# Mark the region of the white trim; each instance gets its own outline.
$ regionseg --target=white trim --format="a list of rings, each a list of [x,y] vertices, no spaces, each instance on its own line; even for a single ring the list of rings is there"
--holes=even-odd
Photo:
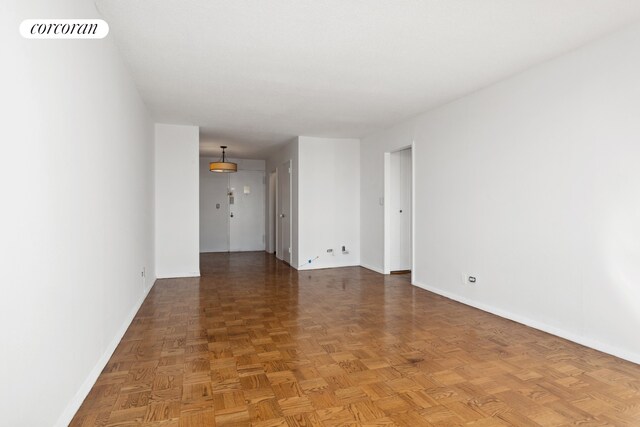
[[[170,274],[163,274],[156,277],[156,279],[163,279],[182,278],[199,277],[201,276],[200,271],[195,271],[197,272],[176,273]],[[227,251],[223,251],[223,253],[225,252]]]
[[[265,250],[269,253],[276,253],[277,249],[276,237],[277,223],[277,197],[276,193],[277,183],[277,167],[276,170],[269,172],[266,178],[268,182],[266,194],[267,194],[267,223],[266,232],[269,232],[269,237],[268,241],[265,241]]]
[[[640,364],[640,354],[636,353],[603,343],[599,341],[561,329],[527,317],[520,315],[477,301],[415,281],[411,281],[413,285],[423,289],[464,304],[498,316],[533,328],[573,342],[634,363]]]
[[[109,344],[103,354],[89,374],[77,392],[68,404],[60,416],[55,424],[56,427],[61,427],[68,426],[84,401],[119,344],[121,341],[147,296],[157,280],[153,280],[153,285],[144,291],[142,296],[127,317],[113,339]]]
[[[303,271],[307,271],[325,269],[343,268],[350,267],[360,267],[361,265],[357,262],[353,263],[342,264],[330,265],[317,265],[305,263],[299,266],[295,270]]]
[[[296,254],[295,261],[294,259],[292,250],[293,244],[293,195],[294,197],[293,188],[293,159],[289,159],[288,162],[289,184],[289,236],[288,261],[290,265],[298,265],[299,261],[297,252]],[[297,209],[299,209],[300,200],[299,193],[295,195],[297,204],[296,205]],[[300,157],[298,153],[298,159]],[[298,171],[300,166],[298,165]],[[299,192],[299,185],[298,190]]]
[[[385,275],[383,268],[376,267],[366,264],[361,263],[360,266],[364,268],[375,272],[381,274]]]
[[[282,256],[280,248],[281,244],[280,240],[281,238],[280,233],[279,210],[279,178],[278,180],[279,170],[277,166],[275,169],[276,180],[275,178],[275,190],[274,188],[275,196],[275,230],[275,234],[274,238],[275,244],[274,252],[277,259],[282,260]]]
[[[415,249],[416,237],[415,233],[416,227],[416,190],[416,162],[415,139],[413,139],[411,145],[411,166],[412,170],[411,183],[411,274],[411,278],[410,279],[412,283],[415,278],[416,272],[416,262],[415,258],[416,248]]]

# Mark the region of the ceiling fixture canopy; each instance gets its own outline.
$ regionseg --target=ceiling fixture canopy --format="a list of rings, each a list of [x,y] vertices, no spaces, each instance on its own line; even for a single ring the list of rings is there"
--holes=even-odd
[[[232,162],[227,162],[225,155],[225,150],[228,146],[221,146],[222,150],[222,157],[220,161],[216,162],[210,162],[210,172],[220,172],[224,173],[237,172],[237,164]]]

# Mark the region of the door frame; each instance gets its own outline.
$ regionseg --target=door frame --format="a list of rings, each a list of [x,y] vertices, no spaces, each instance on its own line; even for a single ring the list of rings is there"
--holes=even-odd
[[[277,249],[276,242],[277,216],[277,196],[276,192],[277,184],[277,169],[276,171],[269,172],[267,177],[268,181],[267,193],[268,197],[267,204],[267,225],[266,229],[269,237],[265,249],[267,253],[276,253]]]
[[[280,251],[281,246],[280,241],[280,222],[278,219],[279,215],[278,211],[279,201],[279,172],[280,166],[277,166],[274,171],[275,175],[275,190],[274,188],[275,196],[275,225],[274,230],[275,236],[275,251],[274,251],[276,258],[281,260],[282,258]]]
[[[391,154],[407,149],[411,149],[411,163],[412,167],[411,176],[411,280],[412,284],[415,274],[415,180],[415,140],[412,143],[384,153],[384,204],[383,208],[384,213],[383,250],[383,274],[390,274],[391,268],[391,206],[390,202],[391,190]]]
[[[279,215],[278,208],[280,203],[279,184],[279,171],[283,168],[288,168],[289,184],[289,242],[288,246],[290,251],[289,254],[289,265],[292,265],[293,257],[292,249],[293,235],[292,233],[293,229],[293,223],[292,219],[293,209],[293,163],[291,159],[288,159],[275,168],[275,204],[276,210],[275,221],[275,252],[276,258],[285,262],[281,250],[282,244],[281,239]]]

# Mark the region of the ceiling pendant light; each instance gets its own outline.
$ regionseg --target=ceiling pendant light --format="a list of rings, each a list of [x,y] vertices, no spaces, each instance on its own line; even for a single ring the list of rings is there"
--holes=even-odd
[[[225,150],[228,146],[221,146],[222,150],[222,157],[220,161],[216,162],[210,162],[210,171],[213,172],[223,172],[221,173],[237,172],[237,164],[232,162],[227,162],[225,155]]]

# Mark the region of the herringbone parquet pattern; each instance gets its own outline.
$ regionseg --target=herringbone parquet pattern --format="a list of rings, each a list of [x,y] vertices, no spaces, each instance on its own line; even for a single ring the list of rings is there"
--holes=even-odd
[[[202,261],[202,279],[159,279],[71,425],[76,426],[328,426],[640,426],[640,366],[598,352],[412,287],[405,276],[386,277],[358,267],[298,273],[264,253],[204,254]]]

